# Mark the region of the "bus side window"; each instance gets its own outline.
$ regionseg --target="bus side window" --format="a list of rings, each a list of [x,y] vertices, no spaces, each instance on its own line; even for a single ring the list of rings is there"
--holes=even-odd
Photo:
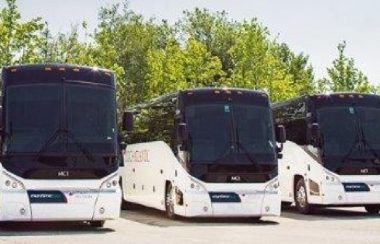
[[[296,120],[285,123],[284,127],[285,126],[287,134],[287,140],[293,141],[299,145],[306,145],[307,143],[307,130],[308,132],[306,120],[302,119],[297,119],[299,120]]]

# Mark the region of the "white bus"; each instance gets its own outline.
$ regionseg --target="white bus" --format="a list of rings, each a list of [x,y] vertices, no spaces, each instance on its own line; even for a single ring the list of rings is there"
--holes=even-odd
[[[288,141],[284,144],[283,157],[279,163],[279,175],[282,197],[282,201],[288,204],[295,202],[299,212],[306,214],[311,213],[316,206],[364,206],[367,211],[372,214],[379,213],[380,205],[380,97],[376,95],[348,93],[335,93],[304,96],[285,102],[272,105],[276,123],[284,125],[287,131]]]
[[[0,174],[0,221],[88,221],[92,226],[99,227],[103,226],[105,220],[118,218],[120,213],[120,203],[121,193],[118,181],[116,110],[114,75],[106,70],[64,65],[50,65],[46,64],[9,67],[3,69],[2,76],[1,149]]]
[[[240,89],[221,89],[207,88],[181,91],[157,98],[151,102],[130,109],[135,116],[135,129],[129,136],[128,146],[125,155],[125,166],[122,173],[123,202],[143,205],[165,211],[168,218],[173,218],[177,215],[189,217],[246,217],[259,218],[263,216],[278,216],[280,212],[280,195],[278,190],[277,167],[277,153],[280,151],[274,139],[274,130],[268,96],[264,93]],[[279,126],[279,137],[285,142],[285,131]]]

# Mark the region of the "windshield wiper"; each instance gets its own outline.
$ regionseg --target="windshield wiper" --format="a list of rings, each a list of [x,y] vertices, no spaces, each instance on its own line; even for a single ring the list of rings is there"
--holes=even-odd
[[[373,149],[370,145],[370,144],[366,138],[364,132],[363,128],[360,123],[360,130],[361,134],[362,142],[365,148],[366,147],[371,152],[375,159],[375,162],[372,163],[379,164],[380,162],[380,158],[376,151],[376,150]]]
[[[251,154],[240,141],[239,135],[239,131],[237,126],[236,125],[234,109],[234,107],[232,99],[230,100],[231,108],[231,116],[232,126],[234,133],[235,144],[236,144],[238,150],[239,148],[243,149],[244,154],[248,159],[258,170],[258,171],[262,173],[263,171],[262,165],[259,164],[251,155]]]
[[[234,148],[231,132],[231,128],[229,131],[230,131],[230,141],[227,145],[223,151],[223,154],[211,162],[213,163],[217,163],[219,162],[227,156],[231,154],[231,149],[235,149]]]
[[[361,149],[361,145],[363,146],[364,150],[358,150],[362,153],[367,151],[371,152],[376,162],[373,162],[377,164],[378,161],[380,164],[380,158],[378,154],[376,152],[370,145],[367,140],[365,136],[364,131],[359,119],[358,119],[356,111],[355,110],[356,126],[357,128],[356,133],[356,137],[354,142],[347,154],[343,157],[343,162],[345,162],[349,159],[361,161],[363,161],[369,159],[364,157],[354,158],[350,157],[354,151],[355,148]]]
[[[236,127],[235,131],[236,130],[235,134],[236,136],[236,143],[238,148],[243,149],[244,154],[248,159],[259,171],[259,172],[263,173],[264,172],[261,164],[258,163],[251,155],[251,154],[246,148],[240,141],[239,136],[238,130]]]
[[[80,151],[88,160],[92,161],[95,159],[94,158],[90,151],[86,148],[84,146],[81,142],[77,140],[73,134],[68,130],[59,128],[52,134],[38,152],[37,155],[37,157],[39,157],[47,150],[48,146],[52,144],[57,138],[59,136],[63,134],[63,135],[67,136],[68,140],[70,138],[79,149]]]

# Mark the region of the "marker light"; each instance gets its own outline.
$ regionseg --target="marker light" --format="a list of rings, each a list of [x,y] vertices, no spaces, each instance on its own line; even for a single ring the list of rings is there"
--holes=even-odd
[[[15,182],[12,183],[12,188],[17,188],[17,183]]]
[[[93,71],[98,71],[99,69],[99,68],[95,66],[94,68],[93,66]]]

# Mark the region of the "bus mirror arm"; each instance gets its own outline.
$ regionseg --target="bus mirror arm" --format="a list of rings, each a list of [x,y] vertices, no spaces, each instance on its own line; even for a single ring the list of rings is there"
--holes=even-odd
[[[312,140],[312,144],[315,144],[313,145],[319,147],[320,145],[320,141],[321,137],[320,128],[318,123],[312,123],[311,127],[310,128],[310,133]]]
[[[286,130],[284,126],[282,125],[278,125],[276,128],[276,138],[277,142],[281,143],[281,151],[282,149],[282,144],[286,142]]]
[[[187,144],[188,140],[188,134],[187,127],[186,123],[179,123],[177,129],[177,134],[178,140],[181,145],[181,150],[184,150]]]

